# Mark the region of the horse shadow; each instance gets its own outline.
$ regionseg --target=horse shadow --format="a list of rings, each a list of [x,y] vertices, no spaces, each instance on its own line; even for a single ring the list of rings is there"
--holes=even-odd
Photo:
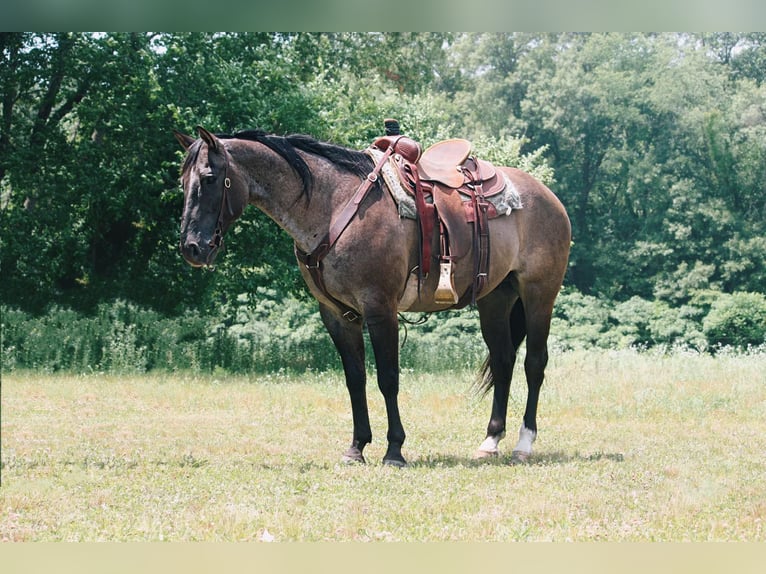
[[[572,453],[561,451],[551,451],[532,455],[525,461],[520,461],[511,454],[488,458],[477,459],[472,457],[437,454],[410,461],[407,466],[414,468],[449,468],[460,467],[475,468],[487,466],[550,466],[563,465],[575,463],[591,463],[601,461],[609,461],[619,463],[623,462],[625,457],[622,453],[597,452],[588,454],[578,452]]]

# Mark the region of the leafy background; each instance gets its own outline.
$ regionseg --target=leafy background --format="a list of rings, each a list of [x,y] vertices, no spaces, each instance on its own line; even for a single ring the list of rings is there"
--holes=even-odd
[[[182,198],[177,175],[182,155],[171,129],[190,131],[196,123],[223,133],[256,126],[279,134],[299,132],[360,149],[381,133],[383,117],[398,117],[407,133],[427,144],[444,137],[466,136],[483,156],[521,166],[542,178],[565,203],[573,224],[572,258],[554,321],[554,342],[563,348],[688,346],[700,349],[762,345],[766,331],[766,195],[763,190],[766,172],[766,34],[760,33],[261,33],[1,33],[0,245],[4,366],[61,369],[161,368],[275,368],[286,351],[304,368],[325,368],[323,335],[306,325],[315,311],[298,276],[289,240],[263,214],[249,210],[227,240],[228,252],[213,275],[188,268],[176,251]],[[469,311],[434,319],[412,332],[413,361],[423,336],[476,338]],[[275,345],[275,324],[282,330],[284,348]]]

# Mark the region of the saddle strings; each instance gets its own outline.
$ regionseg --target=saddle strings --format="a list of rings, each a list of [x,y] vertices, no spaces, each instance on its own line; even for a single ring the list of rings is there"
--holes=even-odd
[[[398,313],[398,317],[400,325],[402,325],[404,329],[404,336],[399,349],[403,349],[407,341],[408,335],[408,325],[416,326],[424,324],[427,322],[431,315],[431,313],[423,313],[419,318],[415,320],[411,320],[405,317],[402,313]]]

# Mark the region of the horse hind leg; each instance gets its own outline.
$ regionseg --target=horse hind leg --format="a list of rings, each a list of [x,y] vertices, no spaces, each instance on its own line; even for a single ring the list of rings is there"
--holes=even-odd
[[[508,400],[512,375],[516,359],[516,350],[524,337],[523,316],[523,307],[515,294],[509,293],[502,287],[478,301],[481,323],[482,334],[490,353],[484,367],[484,378],[483,389],[493,388],[492,410],[485,440],[481,444],[476,453],[476,458],[494,457],[499,455],[499,442],[505,437]]]
[[[519,440],[513,452],[513,460],[517,462],[524,462],[532,455],[532,446],[537,436],[537,410],[540,393],[548,360],[548,350],[547,343],[550,327],[554,297],[548,298],[538,298],[533,301],[527,299],[525,323],[527,332],[526,355],[524,366],[528,390],[526,405],[523,420],[519,433]]]

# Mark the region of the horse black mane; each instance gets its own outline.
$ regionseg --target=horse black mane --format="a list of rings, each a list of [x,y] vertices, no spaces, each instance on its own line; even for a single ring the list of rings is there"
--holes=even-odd
[[[308,199],[313,183],[313,176],[307,164],[296,150],[298,150],[324,158],[342,170],[364,178],[371,170],[373,166],[371,158],[361,151],[353,150],[331,143],[320,141],[310,136],[299,134],[283,136],[274,135],[261,130],[245,130],[230,134],[221,134],[216,137],[223,139],[241,139],[253,141],[263,144],[285,159],[300,177],[303,183],[303,193]]]

